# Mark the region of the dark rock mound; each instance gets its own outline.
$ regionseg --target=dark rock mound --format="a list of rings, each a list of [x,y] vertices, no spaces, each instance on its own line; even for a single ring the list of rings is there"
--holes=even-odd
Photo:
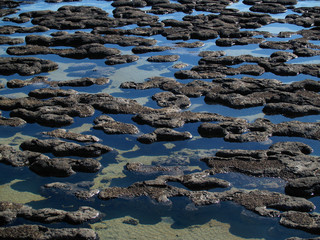
[[[319,175],[314,177],[307,177],[295,179],[290,180],[287,184],[285,188],[285,190],[286,194],[294,196],[309,197],[318,196],[320,193],[320,179]]]
[[[281,214],[280,224],[286,227],[297,229],[298,229],[318,235],[320,232],[320,215],[315,213],[313,214],[309,213],[305,213],[293,211],[289,211]]]
[[[110,65],[122,64],[134,62],[139,60],[139,56],[133,55],[119,55],[115,56],[107,57],[107,61],[106,59],[105,64]]]
[[[0,239],[6,240],[9,239],[19,239],[42,240],[66,239],[74,240],[94,240],[98,239],[98,235],[91,229],[81,228],[65,228],[55,229],[37,225],[21,225],[19,226],[4,227],[0,228]]]
[[[137,46],[133,48],[132,47],[132,52],[136,54],[141,54],[151,52],[160,52],[174,49],[172,47],[164,46]]]
[[[260,3],[256,4],[251,7],[250,6],[250,11],[258,12],[271,13],[273,14],[282,13],[286,12],[287,8],[284,5],[276,3]]]
[[[62,89],[46,88],[41,88],[29,92],[28,95],[31,97],[39,99],[46,99],[56,97],[65,97],[73,95],[78,93],[78,92],[72,89],[68,89],[66,90]],[[13,83],[11,81],[10,85],[11,87]],[[15,84],[14,82],[15,86],[17,86],[16,82]]]
[[[146,134],[139,136],[137,140],[140,142],[148,144],[155,142],[164,141],[175,141],[184,140],[192,138],[192,137],[191,133],[187,132],[179,132],[169,128],[157,128],[153,133],[147,134]]]
[[[239,172],[254,176],[280,177],[286,179],[295,179],[303,177],[314,177],[318,176],[315,170],[319,165],[320,161],[319,157],[307,155],[311,152],[311,148],[307,145],[301,143],[291,142],[287,142],[283,143],[277,143],[273,145],[267,150],[220,150],[217,152],[215,157],[207,157],[200,159],[215,171],[220,172]]]
[[[37,152],[43,152],[41,153],[50,152],[57,156],[69,156],[92,157],[96,157],[113,150],[109,147],[101,144],[96,143],[89,145],[85,145],[83,146],[76,143],[70,142],[66,142],[61,140],[55,139],[40,140],[38,139],[30,139],[32,140],[27,140],[23,142],[20,146],[23,150],[27,150]]]
[[[8,118],[1,116],[1,113],[0,115],[0,125],[5,126],[17,127],[20,126],[25,125],[27,122],[24,120],[20,118],[12,117],[13,118]]]
[[[5,75],[11,75],[16,73],[23,76],[27,75],[31,75],[38,74],[38,73],[52,71],[58,69],[58,65],[55,63],[49,60],[44,60],[37,58],[27,57],[21,58],[5,57],[1,57],[0,60],[0,74]]]
[[[1,223],[7,224],[14,220],[18,217],[21,217],[29,220],[34,221],[45,223],[61,222],[65,222],[73,224],[80,224],[89,220],[96,219],[101,214],[93,208],[86,206],[80,207],[77,211],[69,212],[67,211],[50,208],[34,209],[26,205],[7,202],[0,202],[0,214],[1,218],[6,219],[10,219],[10,222],[5,222],[1,221]]]
[[[177,107],[183,109],[184,109],[188,108],[191,104],[190,100],[187,96],[180,94],[174,94],[171,92],[159,92],[161,93],[157,93],[152,96],[152,99],[155,100],[160,107]]]
[[[131,118],[136,122],[140,124],[147,124],[154,127],[158,127],[171,128],[182,127],[185,123],[196,122],[200,122],[221,121],[235,119],[233,118],[225,117],[221,115],[213,113],[199,112],[192,112],[188,111],[180,112],[173,111],[169,112],[164,112],[152,113],[146,114],[148,113],[141,113]]]
[[[156,56],[152,56],[147,59],[147,61],[152,62],[172,62],[176,61],[181,57],[178,55],[158,55]]]
[[[124,123],[116,121],[112,118],[106,115],[102,115],[99,117],[97,117],[94,121],[95,124],[93,128],[96,129],[102,129],[105,133],[110,134],[136,134],[140,131],[139,130],[136,126],[132,124]]]
[[[66,177],[70,176],[76,172],[80,172],[93,173],[98,171],[101,167],[100,162],[94,159],[88,158],[81,159],[61,158],[54,158],[50,159],[44,159],[40,161],[35,161],[29,166],[30,170],[31,170],[41,176],[56,177]]]
[[[29,166],[31,170],[42,176],[67,177],[73,174],[77,171],[82,172],[95,172],[100,169],[101,165],[97,160],[91,159],[81,159],[59,158],[50,158],[40,153],[31,151],[19,151],[9,146],[5,145],[0,145],[0,151],[1,155],[0,162],[11,165],[15,167]]]
[[[69,131],[68,131],[64,129],[55,129],[55,130],[48,132],[41,133],[52,137],[61,138],[78,141],[79,142],[98,142],[99,140],[100,139],[92,135],[86,135]]]
[[[4,36],[0,36],[0,45],[5,45],[3,44],[13,45],[20,44],[24,42],[24,39],[18,38],[13,38]]]

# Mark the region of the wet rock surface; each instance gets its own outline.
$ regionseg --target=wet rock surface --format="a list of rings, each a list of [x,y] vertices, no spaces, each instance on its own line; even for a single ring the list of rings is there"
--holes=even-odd
[[[5,227],[0,228],[0,239],[18,239],[25,238],[23,239],[46,240],[51,240],[59,238],[62,239],[79,239],[94,240],[99,239],[97,235],[92,229],[80,228],[49,228],[44,226],[36,225],[21,225],[17,226]]]
[[[44,60],[37,58],[25,57],[27,58],[17,58],[5,57],[1,57],[0,60],[0,74],[5,75],[11,75],[17,73],[23,76],[28,75],[32,75],[37,74],[42,72],[46,72],[55,70],[59,67],[58,66],[57,64],[49,60]]]
[[[27,166],[34,172],[42,176],[65,177],[71,176],[77,172],[97,172],[101,167],[100,162],[94,159],[88,158],[83,159],[61,158],[51,158],[41,153],[27,150],[21,151],[15,149],[10,146],[6,145],[1,145],[0,148],[1,153],[1,157],[0,162],[16,167],[20,167]]]
[[[52,139],[41,140],[39,139],[32,139],[23,142],[20,146],[23,150],[27,150],[37,152],[41,152],[43,153],[50,152],[57,156],[77,156],[92,157],[96,157],[108,152],[112,150],[110,147],[97,143],[82,146],[82,145],[76,143],[63,141],[64,140]]]
[[[106,115],[101,115],[101,116],[95,119],[94,122],[95,123],[94,128],[103,130],[105,133],[110,134],[137,134],[139,131],[137,127],[135,125],[131,124],[124,123],[116,121],[112,118]]]
[[[184,140],[192,138],[192,136],[190,132],[179,132],[169,128],[158,128],[153,132],[148,134],[144,134],[140,136],[139,136],[137,140],[140,142],[148,144],[155,142],[164,141],[175,141]]]
[[[21,217],[33,221],[45,223],[62,222],[68,222],[72,224],[80,224],[86,221],[91,220],[98,218],[100,214],[99,211],[87,206],[80,207],[77,211],[72,211],[70,212],[62,210],[50,208],[34,209],[31,207],[21,204],[12,203],[8,202],[0,202],[1,225],[9,224],[6,221],[10,220],[10,222],[14,221],[16,218]]]
[[[320,140],[320,126],[318,121],[313,122],[287,119],[320,114],[320,102],[319,63],[313,59],[320,55],[319,38],[319,7],[295,7],[297,0],[244,0],[243,4],[249,5],[250,12],[242,12],[231,7],[237,0],[201,1],[179,1],[174,3],[166,0],[131,1],[121,0],[111,2],[112,14],[98,7],[65,5],[55,10],[25,11],[12,17],[2,18],[4,22],[16,24],[0,26],[0,33],[5,36],[0,37],[0,44],[6,46],[5,53],[20,57],[0,57],[0,74],[6,76],[17,74],[23,76],[37,75],[30,79],[9,77],[6,86],[12,90],[24,87],[29,90],[28,97],[12,97],[4,95],[0,97],[0,123],[2,127],[22,127],[36,122],[40,127],[59,128],[43,132],[43,136],[51,139],[33,139],[21,141],[20,150],[8,145],[0,144],[0,162],[17,167],[26,167],[43,177],[68,177],[77,172],[94,173],[99,171],[104,163],[92,158],[112,151],[111,147],[96,142],[102,140],[93,135],[78,133],[60,128],[78,123],[79,118],[89,118],[94,130],[102,130],[110,137],[127,133],[126,140],[142,131],[141,136],[134,136],[141,148],[148,148],[146,143],[166,142],[166,148],[176,148],[172,141],[184,141],[187,145],[202,138],[222,138],[227,142],[238,143],[255,142],[271,145],[260,150],[232,149],[217,149],[214,156],[198,157],[209,169],[189,172],[182,166],[147,165],[139,162],[129,162],[125,165],[124,174],[148,175],[148,180],[133,183],[128,187],[117,187],[117,179],[111,187],[100,189],[93,188],[93,183],[83,186],[77,183],[55,182],[44,185],[51,195],[73,195],[82,201],[90,201],[96,197],[102,200],[135,198],[145,196],[162,203],[171,203],[171,197],[187,197],[196,206],[214,204],[225,201],[232,201],[261,216],[278,218],[281,225],[320,235],[318,213],[309,213],[315,209],[315,205],[306,199],[319,195],[319,157],[311,154],[313,148],[302,142]],[[0,224],[15,224],[16,217],[43,223],[64,222],[71,224],[79,224],[98,217],[99,212],[90,207],[81,207],[76,211],[70,212],[50,208],[34,209],[25,205],[0,202]],[[0,228],[0,239],[99,239],[91,229],[77,228],[63,228],[55,229],[37,225],[21,225]],[[215,177],[214,174],[235,172],[254,177],[274,177],[286,180],[285,194],[276,192],[235,188],[230,182]],[[161,62],[189,61],[196,56],[200,58],[196,64],[179,63],[172,66],[172,78],[166,73],[137,82],[131,80],[130,74],[107,76],[115,69],[124,69],[131,63],[139,65],[139,60],[157,64]],[[104,62],[103,69],[99,64],[85,72],[97,77],[82,77],[75,79],[50,79],[47,75],[58,68],[58,64],[52,61],[28,56],[41,55],[55,59],[70,58],[78,62],[87,59]],[[246,108],[260,107],[267,118],[258,118],[248,121],[243,118],[203,111],[193,111],[194,97],[204,99],[203,104],[223,106],[238,110]],[[211,50],[209,40],[218,48],[248,46],[266,50],[262,56],[243,53],[233,55],[230,51],[202,51],[202,47]],[[288,23],[305,28],[294,32],[269,33],[258,29],[273,23]],[[136,100],[141,95],[134,95],[132,89],[141,90],[157,89],[148,97],[156,102],[158,108],[149,107]],[[18,12],[20,3],[13,1],[1,1],[0,17]],[[299,138],[301,142],[278,142],[270,144],[274,137]],[[115,86],[116,78],[121,78],[121,93],[107,94]],[[184,14],[181,20],[165,19],[165,14],[177,13]],[[294,77],[285,83],[276,79],[265,78],[264,75],[281,79],[289,76]],[[136,226],[140,221],[131,218],[122,222]],[[188,129],[190,125],[192,130],[197,129],[199,136],[193,139]],[[280,115],[285,121],[271,122],[272,115]],[[289,10],[293,12],[282,19],[276,17],[278,13],[284,13]],[[119,115],[131,115],[124,121],[118,121]],[[299,58],[310,58],[310,62],[298,62]],[[51,5],[63,0],[47,0]],[[82,87],[82,92],[71,89],[75,87]],[[190,14],[195,10],[206,14]],[[183,184],[176,188],[169,183]],[[162,38],[173,42],[166,45]],[[28,27],[16,25],[28,22]],[[193,55],[183,55],[191,49]],[[131,160],[129,151],[124,158]],[[1,88],[6,92],[5,84],[1,83]],[[19,33],[26,38],[15,38]],[[215,188],[223,188],[218,191],[208,191]],[[291,38],[279,41],[275,38]],[[45,152],[57,157],[48,157]]]
[[[48,132],[43,132],[43,134],[53,137],[61,138],[78,141],[79,142],[97,142],[100,140],[96,136],[90,135],[81,134],[68,131],[64,129],[55,129],[55,130]]]
[[[244,77],[240,79],[232,78],[222,78],[220,76],[210,82],[199,80],[195,80],[185,84],[179,82],[172,78],[158,77],[149,78],[146,82],[138,83],[126,82],[121,84],[121,88],[129,88],[142,90],[152,88],[157,88],[177,94],[185,95],[188,97],[196,97],[205,96],[204,101],[209,104],[220,104],[239,109],[265,105],[264,106],[263,112],[270,115],[279,114],[292,117],[311,115],[318,114],[319,109],[318,98],[319,82],[309,79],[302,81],[289,84],[284,84],[277,80],[273,79],[256,79],[249,77]],[[167,97],[168,100],[164,103],[161,102],[162,106],[172,104],[174,99]],[[158,93],[153,99],[158,100],[156,96],[169,95],[168,93]],[[237,62],[236,58],[231,57],[229,60],[225,59],[225,61]],[[273,55],[274,58],[284,56],[283,54],[279,53]]]
[[[319,157],[309,155],[312,150],[308,145],[297,142],[287,142],[283,143],[277,143],[273,145],[272,144],[268,150],[254,150],[250,151],[242,150],[219,150],[214,157],[207,157],[200,159],[215,171],[220,172],[228,172],[233,171],[240,172],[244,172],[249,175],[257,176],[280,177],[286,179],[299,179],[305,177],[313,177],[317,176],[317,172],[315,170],[319,164]]]

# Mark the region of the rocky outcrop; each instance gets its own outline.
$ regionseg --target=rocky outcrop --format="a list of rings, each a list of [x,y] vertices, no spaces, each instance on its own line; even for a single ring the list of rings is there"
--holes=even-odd
[[[81,228],[62,228],[56,229],[38,225],[21,225],[17,226],[5,227],[0,228],[0,239],[19,239],[42,240],[64,239],[77,240],[81,239],[82,240],[97,240],[98,238],[97,234],[91,229]]]
[[[29,166],[30,170],[31,170],[42,176],[64,177],[68,177],[76,172],[95,172],[99,170],[101,166],[100,162],[94,159],[87,158],[85,159],[58,158],[50,158],[38,152],[34,152],[26,150],[24,151],[19,151],[7,145],[1,145],[0,148],[1,155],[0,162],[11,165],[16,167]]]
[[[102,115],[99,117],[97,117],[94,121],[95,124],[93,128],[96,129],[102,129],[105,133],[110,134],[136,134],[140,131],[139,130],[136,126],[132,124],[124,123],[116,121],[112,118],[106,115]]]
[[[152,56],[147,59],[147,61],[152,62],[173,62],[177,61],[180,57],[179,55],[155,55],[157,56]]]
[[[281,211],[292,211],[307,212],[311,211],[316,207],[310,202],[303,198],[291,197],[280,193],[257,190],[250,190],[252,191],[237,189],[233,189],[223,192],[216,192],[214,193],[206,191],[189,191],[181,188],[173,187],[162,182],[149,180],[151,181],[148,181],[136,183],[126,188],[116,187],[110,187],[103,190],[98,195],[100,199],[107,200],[117,198],[129,198],[143,196],[147,196],[159,202],[170,202],[169,197],[180,196],[187,196],[196,206],[204,205],[215,204],[221,201],[233,201],[243,206],[247,209],[263,216],[278,217],[281,215]]]
[[[101,50],[101,44],[116,44],[122,46],[151,46],[156,44],[156,40],[152,39],[148,39],[140,37],[126,36],[115,35],[105,36],[90,33],[82,32],[77,32],[73,34],[64,34],[56,36],[50,37],[43,36],[39,35],[30,35],[26,36],[25,40],[27,45],[47,46],[45,47],[54,46],[69,46],[79,48],[84,45],[91,46],[96,46],[96,44],[99,44]],[[112,49],[111,53],[117,53],[118,51]],[[88,48],[90,52],[91,48]],[[108,49],[105,49],[107,53]]]
[[[6,25],[8,26],[4,26],[0,27],[0,33],[2,34],[6,34],[23,33],[28,33],[41,32],[45,32],[49,30],[49,28],[42,26],[24,27],[16,26]]]
[[[186,84],[177,81],[171,78],[159,77],[153,77],[142,83],[125,82],[121,84],[121,88],[145,89],[154,88],[159,88],[163,90],[172,92],[174,94],[164,93],[159,93],[152,98],[158,101],[155,96],[168,96],[168,101],[164,104],[171,104],[172,100],[171,96],[185,95],[189,97],[196,97],[205,96],[204,101],[209,104],[220,104],[235,108],[245,108],[265,105],[263,111],[267,114],[281,114],[285,116],[293,117],[304,116],[318,113],[320,105],[319,104],[319,82],[307,79],[302,81],[289,84],[284,84],[276,79],[256,79],[248,77],[244,77],[240,79],[234,78],[216,78],[211,82],[196,80],[190,82]],[[284,58],[288,59],[294,57],[293,54],[285,54],[278,52],[271,55],[279,61]],[[237,58],[231,57],[229,60],[225,59],[225,61],[235,62]]]
[[[75,48],[71,49],[64,49],[50,48],[46,46],[30,45],[11,47],[7,48],[7,53],[11,55],[26,55],[49,54],[56,54],[62,57],[65,57],[79,59],[87,58],[94,59],[102,59],[111,56],[118,55],[122,52],[120,50],[113,48],[108,48],[99,43],[91,43],[89,44],[85,44]]]
[[[24,39],[18,38],[13,38],[4,36],[0,36],[0,45],[8,44],[9,45],[13,45],[20,44],[24,42]]]
[[[312,150],[308,145],[297,142],[286,142],[282,143],[280,142],[274,144],[267,150],[220,150],[212,157],[205,157],[200,160],[204,162],[214,171],[219,172],[241,172],[251,176],[278,177],[285,179],[298,179],[302,177],[314,177],[319,176],[315,170],[319,167],[320,161],[319,157],[309,155]],[[295,180],[298,182],[301,180]]]
[[[161,92],[153,95],[152,98],[154,100],[157,102],[158,106],[163,107],[177,107],[183,109],[190,107],[191,103],[190,99],[186,96],[181,94],[175,94],[171,92]]]
[[[192,138],[192,136],[190,132],[179,132],[169,128],[158,128],[153,132],[148,134],[144,134],[138,137],[138,139],[137,139],[139,142],[148,144],[161,141],[175,141],[184,140]]]
[[[42,99],[46,99],[56,97],[67,97],[78,93],[78,92],[72,89],[68,89],[66,90],[62,89],[46,88],[39,88],[41,89],[36,89],[29,92],[28,95],[33,98]],[[11,82],[10,84],[12,84]],[[17,86],[16,84],[15,86]]]
[[[178,166],[161,166],[145,165],[139,162],[131,162],[126,164],[126,170],[139,174],[152,174],[161,172],[168,173],[175,173],[179,172],[180,173],[182,172],[182,168]]]
[[[73,224],[80,224],[84,222],[98,218],[100,214],[98,211],[90,207],[86,206],[81,207],[76,211],[69,212],[67,211],[50,208],[37,209],[21,204],[6,202],[0,202],[0,214],[1,218],[0,222],[2,226],[13,221],[17,218],[20,217],[33,221],[45,223],[61,222],[65,222]]]
[[[181,127],[186,123],[195,122],[205,122],[218,121],[234,120],[234,118],[226,117],[218,114],[212,113],[205,113],[185,111],[186,112],[171,112],[149,113],[140,113],[131,118],[136,122],[140,124],[147,124],[154,127],[170,128],[174,128]],[[241,121],[246,121],[242,119]]]
[[[41,133],[52,137],[61,138],[78,141],[79,142],[96,142],[100,141],[100,139],[92,135],[82,134],[69,131],[68,131],[65,129],[55,129],[55,130],[48,132],[43,132]]]
[[[174,49],[172,47],[164,46],[137,46],[132,48],[132,52],[135,54],[141,54],[151,52],[160,52]]]
[[[13,118],[8,118],[1,116],[1,113],[0,116],[0,125],[5,126],[17,127],[20,126],[25,125],[27,122],[20,118],[12,117]]]
[[[94,143],[89,145],[85,145],[83,146],[79,144],[71,142],[68,142],[56,139],[48,139],[44,140],[36,139],[31,139],[23,142],[20,146],[23,150],[27,150],[36,152],[47,153],[52,153],[56,156],[69,156],[92,157],[96,157],[108,152],[112,151],[112,148],[98,143]]]
[[[52,194],[56,195],[60,194],[61,196],[68,195],[75,195],[77,198],[82,199],[87,199],[91,198],[99,193],[99,189],[94,189],[88,190],[88,188],[92,187],[93,183],[91,182],[80,182],[76,183],[64,182],[54,182],[46,184],[42,187],[43,194],[51,196]]]
[[[250,9],[251,11],[256,12],[261,12],[275,14],[279,13],[283,13],[287,11],[287,9],[284,5],[276,3],[257,3],[250,7]]]
[[[29,80],[25,80],[13,79],[8,81],[7,83],[7,87],[12,88],[19,88],[39,83],[41,83],[54,87],[72,86],[73,87],[85,87],[90,86],[95,84],[98,85],[103,85],[108,83],[110,79],[105,77],[97,78],[93,78],[85,77],[77,79],[74,79],[62,81],[49,81],[49,78],[44,76],[36,76]],[[45,89],[41,88],[30,92],[29,95],[35,95],[34,97],[40,96],[37,98],[48,98],[56,96],[66,96],[77,93],[76,92],[76,91],[71,89],[67,90],[57,89]],[[47,95],[42,92],[47,92],[48,97],[41,97],[42,95],[46,96]]]
[[[107,57],[107,60],[105,62],[106,65],[113,65],[129,63],[134,62],[139,60],[139,56],[133,55],[119,55],[115,56]]]
[[[10,116],[13,117],[17,117],[21,118],[30,123],[36,122],[37,123],[46,126],[52,126],[57,127],[71,125],[74,121],[73,117],[86,117],[94,115],[94,110],[92,106],[81,104],[83,105],[79,105],[71,107],[53,106],[44,106],[33,110],[29,110],[22,108],[18,108],[11,111]]]
[[[281,214],[280,224],[286,227],[291,228],[298,229],[309,232],[315,234],[319,234],[320,232],[320,215],[316,213],[304,213],[293,211],[289,211]]]
[[[232,121],[226,121],[219,123],[203,123],[199,126],[198,131],[202,137],[223,137],[225,141],[236,142],[249,142],[253,141],[262,142],[268,140],[269,137],[274,136],[278,136],[299,137],[318,140],[319,138],[318,133],[320,125],[317,123],[311,123],[295,121],[285,122],[277,124],[272,124],[269,120],[265,119],[257,119],[252,123],[247,123],[240,120]]]
[[[11,57],[1,57],[0,60],[0,74],[5,75],[11,75],[16,73],[23,76],[30,75],[39,74],[37,73],[52,71],[58,69],[58,65],[55,63],[49,60],[44,60],[37,58],[28,57],[20,58],[22,57],[17,58]]]
[[[318,196],[320,193],[320,177],[318,176],[311,176],[309,177],[304,177],[296,179],[292,179],[286,184],[285,189],[286,194],[294,196],[307,197],[307,198],[315,196]]]

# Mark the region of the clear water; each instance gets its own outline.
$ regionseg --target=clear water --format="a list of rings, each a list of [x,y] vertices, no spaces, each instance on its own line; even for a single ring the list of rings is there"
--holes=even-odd
[[[60,180],[74,185],[84,181],[92,182],[95,187],[117,186],[126,187],[137,181],[153,179],[158,175],[142,175],[130,173],[124,169],[125,163],[140,161],[146,164],[181,165],[187,168],[186,173],[208,169],[206,165],[198,160],[204,156],[213,155],[218,149],[266,149],[273,143],[281,141],[299,141],[309,144],[314,150],[313,155],[320,155],[319,141],[298,138],[272,137],[268,143],[230,143],[218,138],[201,138],[196,130],[201,123],[190,123],[177,130],[192,132],[193,138],[189,140],[170,143],[163,142],[146,145],[136,141],[137,135],[107,135],[101,131],[92,128],[93,120],[102,113],[97,110],[94,116],[86,118],[75,118],[75,122],[66,129],[99,137],[102,143],[116,149],[99,158],[103,168],[99,173],[78,173],[65,179],[50,177],[41,177],[25,168],[15,168],[5,165],[0,166],[0,200],[7,200],[13,193],[22,202],[35,208],[50,207],[68,210],[74,210],[83,205],[91,206],[105,214],[100,223],[109,227],[102,227],[97,223],[90,225],[86,223],[81,226],[95,228],[102,239],[134,239],[135,231],[139,232],[141,239],[208,239],[208,234],[214,239],[283,239],[294,236],[303,237],[312,237],[312,235],[304,232],[285,228],[279,225],[279,219],[261,217],[233,203],[225,202],[210,206],[194,207],[187,198],[173,198],[170,206],[157,203],[147,198],[119,199],[104,201],[94,198],[87,201],[79,200],[71,194],[55,193],[43,190],[42,185]],[[157,76],[173,77],[176,70],[172,68],[172,63],[150,63],[146,59],[155,53],[139,54],[140,60],[134,63],[112,66],[105,65],[104,60],[83,59],[79,60],[64,58],[54,55],[39,55],[35,57],[53,60],[59,64],[59,70],[38,75],[49,77],[53,81],[66,80],[84,77],[109,77],[111,82],[104,86],[93,86],[76,89],[77,91],[91,93],[105,92],[115,96],[135,99],[146,106],[158,108],[150,96],[162,90],[158,89],[143,90],[119,89],[120,84],[127,81],[142,82],[150,77]],[[189,64],[188,69],[198,64],[200,51],[210,51],[224,50],[228,56],[247,54],[266,57],[276,50],[262,49],[256,44],[244,46],[221,47],[215,46],[215,40],[207,40],[202,48],[176,48],[161,54],[180,54],[179,62]],[[239,110],[219,105],[209,105],[204,103],[204,98],[191,98],[192,105],[189,110],[196,112],[210,112],[235,117],[242,117],[251,122],[258,118],[264,117],[275,123],[293,120],[280,115],[268,116],[263,114],[262,107],[257,107]],[[261,189],[279,192],[284,192],[285,180],[269,178],[255,178],[236,173],[217,174],[216,177],[230,181],[233,187],[248,189]],[[29,124],[18,128],[0,126],[0,144],[8,144],[18,148],[21,142],[30,138],[44,138],[41,132],[53,129],[35,124]],[[18,13],[8,16],[13,17],[23,12],[48,9],[55,10],[64,5],[83,5],[100,7],[112,16],[111,2],[86,0],[75,2],[51,4],[39,0],[31,4],[22,4]],[[1,96],[24,97],[30,91],[45,86],[34,85],[18,89],[5,88],[0,90]],[[301,27],[289,24],[271,24],[257,30],[268,31],[276,35],[282,31],[299,31]],[[266,73],[258,78],[274,78],[286,83],[309,79],[320,80],[315,77],[304,75],[285,77]],[[139,227],[132,226],[129,230],[127,225],[116,221],[126,217],[139,219]],[[8,76],[0,76],[0,82],[4,84],[11,79],[29,80],[33,76],[20,76],[15,74]],[[173,46],[177,41],[167,41],[163,36],[153,36],[159,46]],[[289,63],[319,63],[319,57],[294,59]],[[305,7],[320,6],[320,1],[300,1],[295,7]],[[185,14],[176,13],[159,16],[160,20],[171,19],[181,20]],[[319,115],[295,118],[295,120],[310,122],[320,122]],[[111,115],[117,121],[133,123],[130,115]],[[249,7],[240,1],[228,7],[249,12]],[[132,47],[121,47],[107,43],[106,47],[115,47],[121,50],[122,54],[131,54]],[[141,134],[152,132],[153,128],[147,125],[138,125]],[[0,45],[0,56],[5,58],[7,45]],[[74,227],[67,224],[52,224],[51,227]],[[12,225],[30,222],[18,218]],[[26,34],[15,33],[9,36],[24,38]],[[33,26],[30,22],[22,24],[9,24],[27,27]],[[272,16],[276,18],[283,18],[292,11],[286,13]],[[51,30],[44,33],[34,33],[32,34],[49,35],[56,30]],[[312,199],[319,209],[320,203],[318,197]],[[2,111],[2,116],[8,117],[10,112]],[[279,41],[275,36],[266,40]],[[123,28],[135,28],[135,24]],[[1,26],[9,23],[0,21]],[[202,13],[193,11],[193,15]],[[90,32],[92,29],[80,30]],[[185,84],[190,80],[182,80]],[[246,75],[234,76],[240,78]],[[71,34],[77,30],[70,30]],[[315,45],[320,41],[314,41]],[[109,232],[111,228],[116,230]]]

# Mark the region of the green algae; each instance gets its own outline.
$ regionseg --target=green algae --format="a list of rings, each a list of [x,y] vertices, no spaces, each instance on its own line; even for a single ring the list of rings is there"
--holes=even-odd
[[[124,156],[129,153],[134,153],[140,150],[139,146],[135,145],[133,148],[127,151],[117,150],[118,154],[115,159],[118,162],[110,164],[101,170],[97,176],[93,180],[94,184],[90,189],[103,189],[110,186],[111,181],[114,179],[125,178],[127,177],[124,171],[126,164],[134,162],[139,162],[145,165],[155,165],[177,166],[183,166],[185,171],[193,171],[197,170],[201,171],[201,168],[199,166],[190,164],[190,159],[200,159],[201,157],[208,156],[208,154],[212,155],[217,149],[198,149],[194,150],[186,148],[176,151],[172,152],[171,154],[157,155],[143,155],[137,154],[137,156],[128,158]],[[164,143],[164,145],[167,149],[171,149],[175,147],[175,145],[171,143]]]
[[[162,217],[162,219],[159,223],[151,225],[149,224],[127,224],[128,220],[132,220],[132,218],[128,216],[125,217],[108,220],[93,224],[90,225],[97,233],[102,240],[110,239],[114,240],[121,239],[137,239],[141,240],[148,239],[171,239],[184,240],[205,239],[226,240],[224,239],[233,240],[242,240],[245,239],[237,236],[230,233],[230,225],[215,220],[211,220],[203,225],[194,225],[181,229],[174,229],[170,226],[175,222],[169,217]],[[138,222],[137,220],[132,222]]]
[[[24,204],[28,203],[32,201],[41,201],[47,199],[39,195],[29,192],[25,191],[18,191],[13,189],[12,186],[17,183],[22,182],[25,180],[15,179],[8,183],[1,185],[0,186],[0,201],[4,201],[18,203]]]
[[[86,123],[78,127],[70,129],[70,131],[75,133],[82,134],[86,132],[88,132],[92,131],[93,124]]]
[[[4,144],[9,145],[13,147],[18,150],[21,143],[29,139],[32,139],[33,137],[26,135],[25,135],[20,132],[19,132],[14,135],[10,137],[6,138],[1,138],[0,136],[0,144]]]

